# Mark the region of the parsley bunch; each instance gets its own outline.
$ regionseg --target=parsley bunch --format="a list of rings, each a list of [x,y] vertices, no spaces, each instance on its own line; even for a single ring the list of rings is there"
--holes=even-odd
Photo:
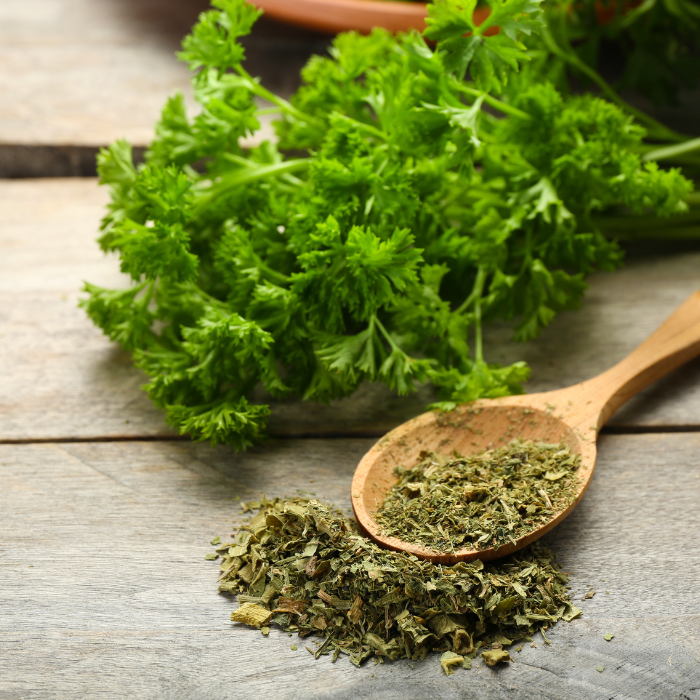
[[[253,389],[261,385],[271,396],[326,401],[351,394],[362,381],[382,382],[401,395],[414,391],[418,383],[430,382],[439,390],[443,410],[459,402],[519,392],[530,371],[521,361],[507,368],[488,363],[482,352],[482,323],[495,319],[513,320],[516,340],[533,339],[561,309],[576,308],[585,292],[587,274],[620,266],[619,246],[602,233],[596,217],[613,212],[671,214],[683,211],[692,186],[678,170],[663,170],[642,158],[645,131],[629,113],[598,96],[568,96],[532,71],[516,74],[533,57],[525,44],[544,30],[539,0],[490,0],[491,16],[478,27],[471,17],[477,0],[441,0],[430,6],[426,33],[394,36],[378,28],[370,36],[338,35],[328,57],[314,56],[303,70],[303,84],[290,103],[271,93],[246,71],[240,37],[249,33],[260,12],[242,0],[215,0],[183,42],[181,58],[189,63],[200,114],[188,118],[181,94],[168,99],[144,163],[134,167],[129,143],[117,141],[99,155],[100,178],[113,192],[99,244],[106,251],[116,251],[134,283],[128,290],[108,290],[88,284],[82,305],[95,323],[133,355],[135,364],[149,374],[148,394],[179,432],[244,449],[263,437],[269,406],[251,401]],[[275,111],[278,139],[244,152],[238,140],[259,130],[261,113]],[[258,97],[272,106],[260,109]]]

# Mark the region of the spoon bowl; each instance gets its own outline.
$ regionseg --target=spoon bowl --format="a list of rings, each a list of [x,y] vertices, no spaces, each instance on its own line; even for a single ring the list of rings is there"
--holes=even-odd
[[[664,324],[625,359],[599,376],[579,384],[556,391],[479,401],[459,406],[451,412],[432,411],[421,415],[399,426],[380,439],[361,460],[353,477],[351,497],[354,513],[361,530],[380,545],[393,550],[408,552],[437,563],[448,564],[476,559],[489,560],[510,554],[539,538],[564,519],[576,506],[588,487],[595,468],[597,434],[609,417],[625,402],[652,382],[700,354],[700,291],[678,308]],[[516,438],[551,443],[562,443],[574,454],[580,455],[578,488],[572,502],[541,526],[511,543],[495,548],[480,549],[466,548],[448,552],[439,552],[383,534],[374,517],[389,490],[398,479],[395,469],[415,466],[424,450],[445,454],[455,452],[467,456],[505,445]]]

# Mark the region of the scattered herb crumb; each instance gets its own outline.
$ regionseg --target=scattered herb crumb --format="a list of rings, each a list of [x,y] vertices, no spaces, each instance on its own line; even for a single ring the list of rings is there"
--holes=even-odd
[[[581,602],[582,601],[593,598],[595,596],[596,592],[597,591],[591,590],[590,590],[581,598]]]
[[[221,543],[221,538],[217,536],[218,537],[213,538],[210,543],[212,545],[217,545]]]
[[[605,666],[604,665],[600,665],[596,667],[596,670],[601,673],[605,670]]]
[[[602,637],[607,641],[611,641],[614,637],[616,635],[612,634],[606,634]]]
[[[483,652],[481,656],[487,665],[493,666],[501,662],[508,662],[512,661],[512,659],[507,651],[500,649],[494,649],[492,650]]]
[[[465,658],[451,651],[447,651],[442,654],[440,662],[442,668],[446,675],[451,675],[456,671],[455,666],[461,667]]]
[[[210,561],[218,559],[218,556],[220,556],[216,553],[207,553],[204,558]]]
[[[272,613],[264,607],[252,602],[245,602],[231,613],[231,620],[235,622],[239,622],[259,628],[265,627],[272,617]]]
[[[296,651],[298,648],[296,644],[292,644],[290,647],[290,648],[292,651]]]

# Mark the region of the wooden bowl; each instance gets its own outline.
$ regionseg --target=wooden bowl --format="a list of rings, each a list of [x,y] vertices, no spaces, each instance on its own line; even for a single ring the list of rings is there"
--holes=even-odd
[[[393,32],[406,31],[413,29],[421,31],[425,28],[426,5],[422,3],[398,2],[383,0],[252,0],[253,4],[262,9],[268,16],[294,25],[327,33],[335,33],[352,30],[367,34],[375,27],[383,27]]]
[[[354,30],[367,35],[374,27],[382,27],[392,32],[408,31],[412,29],[423,31],[427,14],[425,3],[414,2],[396,2],[392,0],[250,0],[270,17],[298,26],[332,34],[340,32]],[[476,10],[477,21],[481,22],[488,13],[488,8]]]
[[[296,26],[331,34],[353,30],[367,35],[374,27],[382,27],[392,32],[405,32],[414,29],[422,32],[425,28],[425,19],[427,15],[426,4],[418,2],[405,2],[389,0],[249,0],[255,5],[264,11],[268,16]],[[596,2],[595,9],[599,24],[609,23],[619,11],[618,3],[614,0],[608,4]],[[489,15],[489,7],[476,9],[474,15],[476,23],[480,24]],[[622,12],[624,13],[640,4],[642,0],[622,0]],[[487,34],[494,34],[497,28],[491,28]]]

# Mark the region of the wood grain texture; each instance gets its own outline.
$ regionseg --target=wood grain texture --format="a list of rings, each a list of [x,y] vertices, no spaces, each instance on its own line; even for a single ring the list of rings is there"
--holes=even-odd
[[[189,108],[193,108],[187,67],[174,57],[182,39],[202,11],[210,6],[206,0],[5,0],[0,5],[0,152],[0,177],[80,176],[95,175],[94,156],[96,149],[122,137],[143,148],[152,138],[154,124],[168,96],[178,90],[185,94]],[[273,90],[287,97],[298,85],[300,68],[314,51],[324,51],[329,38],[310,32],[287,27],[267,18],[259,21],[254,35],[244,40],[248,55],[248,68]],[[271,129],[267,126],[261,136],[270,137]]]
[[[0,413],[3,437],[30,438],[116,435],[134,424],[139,435],[167,434],[162,418],[140,389],[144,378],[131,367],[129,358],[107,342],[100,332],[90,326],[81,310],[76,306],[82,281],[87,278],[108,286],[125,284],[114,258],[102,256],[94,242],[101,210],[106,200],[106,193],[98,188],[95,180],[0,181],[0,351],[7,370],[0,379]],[[74,415],[77,420],[65,421],[67,415]]]
[[[0,89],[5,97],[0,114],[0,141],[6,143],[100,146],[122,135],[141,145],[151,138],[153,124],[167,95],[177,89],[184,90],[189,86],[186,67],[173,59],[180,38],[208,3],[202,0],[169,3],[162,0],[22,0],[3,2],[0,18]]]
[[[129,358],[100,334],[76,305],[83,280],[107,287],[126,284],[114,256],[104,256],[94,243],[107,195],[92,179],[0,180],[0,350],[6,367],[0,378],[0,440],[148,437],[173,435],[139,387],[146,378],[131,367]],[[526,359],[533,371],[529,392],[550,390],[573,384],[605,371],[649,335],[677,305],[698,288],[700,253],[687,251],[631,258],[623,271],[595,276],[581,311],[562,313],[534,344],[514,345],[505,325],[488,330],[486,357],[504,363]],[[275,404],[269,427],[273,434],[298,435],[340,434],[353,435],[380,435],[421,412],[434,397],[427,388],[409,397],[395,397],[382,387],[368,385],[361,388],[352,398],[326,406],[293,402]],[[695,360],[646,390],[618,412],[609,424],[624,429],[700,426],[700,363]]]
[[[268,639],[256,631],[228,622],[234,599],[216,593],[217,564],[204,561],[212,535],[227,535],[239,509],[234,499],[291,494],[302,488],[347,509],[352,472],[372,441],[363,439],[273,441],[245,455],[182,442],[0,445],[0,659],[0,698],[138,697],[143,698],[373,698],[549,699],[553,700],[700,698],[700,509],[700,435],[605,436],[601,441],[599,466],[587,495],[571,517],[546,537],[571,577],[576,601],[592,586],[596,597],[581,603],[583,618],[553,627],[548,647],[538,635],[535,649],[526,644],[510,666],[492,669],[477,661],[473,670],[445,678],[435,657],[413,667],[404,661],[356,669],[342,657],[334,666],[326,657],[315,662],[300,642],[298,652],[289,649],[297,639],[273,629]]]

